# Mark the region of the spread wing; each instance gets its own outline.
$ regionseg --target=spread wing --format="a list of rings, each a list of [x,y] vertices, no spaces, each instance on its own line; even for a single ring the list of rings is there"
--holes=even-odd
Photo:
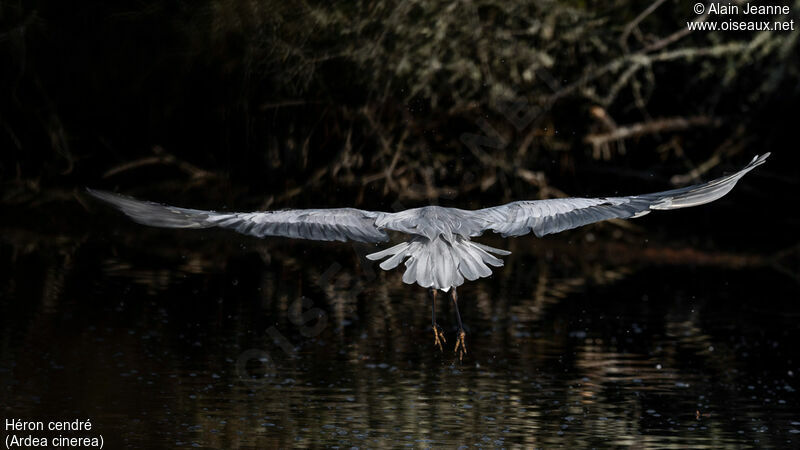
[[[519,236],[532,232],[538,237],[613,218],[634,218],[642,216],[654,210],[665,210],[682,208],[700,205],[717,200],[729,192],[740,178],[764,162],[770,154],[756,156],[746,167],[735,173],[704,183],[667,191],[641,195],[624,197],[550,199],[534,201],[519,201],[496,207],[477,210],[475,218],[480,221],[483,230],[491,230],[504,236]]]
[[[374,223],[382,213],[349,208],[288,210],[242,213],[228,213],[182,208],[139,200],[108,192],[87,189],[88,193],[97,198],[112,205],[137,222],[149,226],[172,228],[207,228],[218,227],[231,229],[241,233],[258,237],[273,236],[329,241],[340,241],[381,242],[389,240],[387,234]]]

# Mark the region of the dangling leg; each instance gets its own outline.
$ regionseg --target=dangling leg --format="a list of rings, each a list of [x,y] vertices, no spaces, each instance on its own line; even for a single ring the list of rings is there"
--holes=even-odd
[[[466,335],[461,321],[460,314],[457,303],[458,298],[455,286],[452,289],[452,299],[457,319],[459,329],[458,336],[455,349],[454,351],[458,354],[460,361],[467,352],[465,342],[465,337]]]
[[[440,348],[440,351],[443,351],[442,342],[446,343],[446,341],[442,330],[436,322],[436,305],[437,289],[431,289],[432,301],[432,327],[434,334],[435,341],[434,344]]]

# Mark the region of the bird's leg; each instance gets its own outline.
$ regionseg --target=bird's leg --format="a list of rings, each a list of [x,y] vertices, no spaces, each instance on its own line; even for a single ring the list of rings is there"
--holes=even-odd
[[[452,299],[455,310],[459,330],[455,348],[455,353],[457,353],[460,361],[463,360],[463,356],[467,353],[465,342],[465,338],[466,334],[463,327],[457,303],[458,299],[457,293],[455,287],[453,287],[451,293]]]
[[[435,341],[434,344],[439,347],[440,351],[443,351],[442,342],[446,343],[445,337],[443,332],[436,322],[436,305],[437,289],[431,289],[432,301],[432,327],[434,334]]]

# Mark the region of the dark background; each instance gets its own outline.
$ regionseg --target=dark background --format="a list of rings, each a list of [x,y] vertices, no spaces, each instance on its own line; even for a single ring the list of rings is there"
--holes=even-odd
[[[268,0],[205,0],[193,2],[0,1],[0,395],[4,418],[57,419],[91,418],[112,448],[249,447],[396,445],[398,441],[442,447],[476,443],[495,446],[796,447],[800,362],[798,224],[799,32],[685,32],[694,2],[448,1],[283,2]],[[362,258],[372,247],[278,239],[258,240],[221,231],[180,232],[141,227],[83,194],[88,186],[187,207],[230,210],[349,206],[389,211],[430,204],[476,208],[522,199],[643,193],[680,187],[736,170],[763,152],[773,152],[767,162],[743,178],[729,195],[707,206],[647,215],[634,221],[601,223],[541,239],[483,236],[482,242],[514,251],[494,276],[459,288],[470,352],[462,363],[453,356],[454,319],[447,303],[439,311],[449,342],[442,353],[431,346],[429,298],[424,290],[400,283],[401,271],[383,272]],[[300,298],[309,298],[325,315],[327,326],[310,337],[288,315]],[[276,329],[297,347],[292,354],[274,343],[267,330]],[[258,360],[243,358],[252,348],[270,355],[260,378]],[[793,2],[790,17],[766,20],[798,20],[800,2]]]
[[[602,2],[589,8],[571,2],[510,4],[488,1],[458,7],[458,3],[314,2],[291,6],[272,1],[146,2],[133,5],[104,2],[3,2],[0,47],[3,52],[1,129],[3,204],[14,208],[46,202],[71,202],[83,186],[117,190],[200,207],[270,208],[344,205],[383,210],[432,203],[466,207],[564,195],[630,194],[665,189],[738,168],[753,156],[771,150],[773,157],[720,205],[649,221],[647,226],[670,228],[677,237],[696,234],[718,239],[741,232],[747,234],[725,243],[775,249],[792,242],[798,216],[790,200],[797,190],[796,107],[800,93],[797,33],[684,33],[685,21],[696,17],[683,2],[663,2],[650,14],[627,2]],[[641,124],[647,129],[620,139],[613,133]],[[471,148],[467,143],[494,131],[493,140]]]

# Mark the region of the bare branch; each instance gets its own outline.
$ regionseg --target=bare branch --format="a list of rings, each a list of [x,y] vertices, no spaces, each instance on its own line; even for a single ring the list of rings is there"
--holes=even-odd
[[[589,134],[583,141],[597,147],[612,141],[623,139],[627,139],[644,135],[672,131],[683,130],[694,127],[702,126],[717,127],[723,122],[719,119],[706,116],[696,116],[687,118],[679,117],[658,119],[653,121],[640,123],[619,127],[612,131],[607,133],[597,134]]]

